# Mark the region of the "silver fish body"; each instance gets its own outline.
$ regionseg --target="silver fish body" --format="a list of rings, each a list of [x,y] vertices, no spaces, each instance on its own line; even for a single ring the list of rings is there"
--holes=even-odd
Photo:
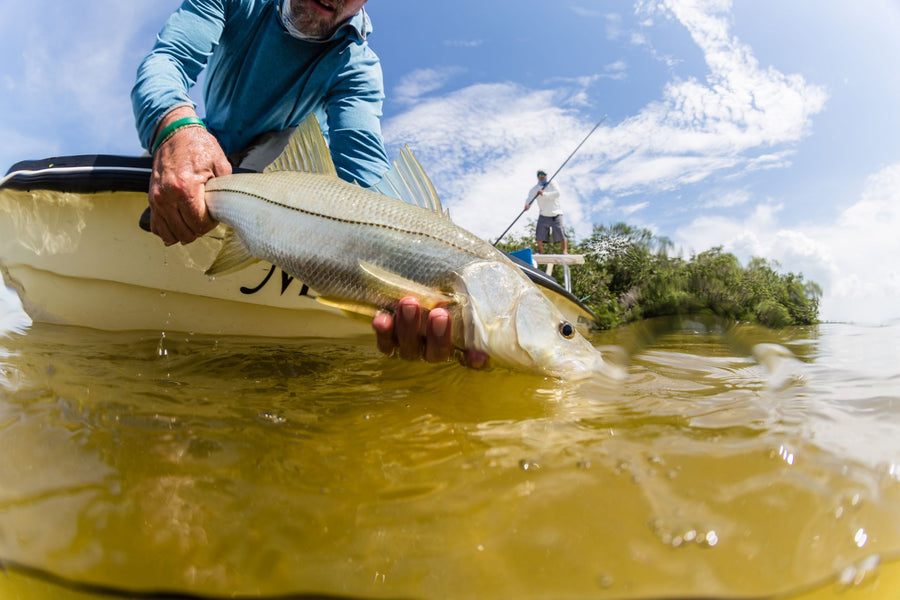
[[[279,265],[325,297],[352,299],[387,309],[394,309],[396,300],[384,286],[374,285],[373,277],[359,267],[362,262],[435,290],[452,289],[455,269],[475,260],[491,260],[499,253],[492,247],[439,214],[394,200],[327,175],[281,171],[266,174],[239,174],[213,179],[207,185],[207,204],[213,217],[231,226],[253,255]]]
[[[600,352],[582,337],[535,285],[497,249],[437,212],[411,205],[343,181],[328,174],[278,171],[259,174],[237,174],[211,179],[205,188],[210,215],[233,228],[237,240],[230,244],[256,258],[274,263],[309,286],[323,299],[360,314],[372,314],[378,309],[394,311],[401,296],[417,296],[426,308],[444,304],[450,311],[453,325],[453,342],[457,347],[485,351],[494,363],[564,378],[585,377],[609,369]],[[240,265],[242,257],[211,267],[213,271]],[[222,256],[235,249],[223,248]]]

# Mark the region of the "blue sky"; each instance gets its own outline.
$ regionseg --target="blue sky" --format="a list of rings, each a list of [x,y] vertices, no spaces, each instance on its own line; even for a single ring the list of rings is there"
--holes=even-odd
[[[823,285],[822,319],[880,323],[900,317],[900,144],[900,1],[822,2],[818,0],[584,0],[549,3],[530,0],[427,2],[420,0],[372,0],[367,7],[376,29],[369,41],[382,59],[387,97],[383,125],[390,155],[407,143],[425,166],[455,221],[492,242],[519,213],[538,167],[553,172],[604,114],[607,119],[557,177],[568,222],[582,238],[594,225],[626,221],[670,239],[687,255],[721,244],[744,261],[760,255]],[[128,99],[136,67],[166,17],[180,4],[177,0],[85,0],[81,2],[0,2],[0,169],[26,158],[85,153],[140,153]],[[512,233],[526,232],[529,212]]]

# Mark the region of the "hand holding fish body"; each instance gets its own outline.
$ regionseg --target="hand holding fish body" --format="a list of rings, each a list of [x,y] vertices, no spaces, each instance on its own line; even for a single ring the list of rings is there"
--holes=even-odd
[[[493,364],[529,370],[556,377],[577,378],[609,373],[612,369],[599,352],[562,315],[557,307],[500,251],[454,223],[439,210],[426,209],[341,180],[334,172],[315,119],[300,126],[305,137],[313,140],[314,150],[302,144],[291,151],[301,155],[303,166],[276,164],[268,172],[235,174],[211,179],[206,185],[207,205],[211,216],[231,227],[219,256],[207,272],[211,274],[233,271],[261,259],[274,263],[310,287],[322,302],[371,318],[379,309],[394,312],[401,297],[415,296],[427,310],[442,305],[450,311],[453,343],[459,349],[477,349],[490,355]],[[430,186],[423,172],[417,176]]]

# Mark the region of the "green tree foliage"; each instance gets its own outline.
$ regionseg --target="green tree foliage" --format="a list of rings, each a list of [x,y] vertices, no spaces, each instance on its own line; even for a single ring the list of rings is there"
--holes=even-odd
[[[570,252],[585,255],[585,264],[572,269],[572,293],[581,299],[598,315],[602,328],[609,328],[644,318],[673,315],[710,313],[730,319],[759,323],[771,327],[813,324],[817,322],[821,289],[815,282],[805,282],[802,275],[777,273],[779,265],[761,258],[753,258],[745,268],[734,255],[718,247],[696,254],[687,260],[670,254],[673,244],[666,238],[656,237],[648,230],[620,223],[610,226],[594,226],[591,236],[575,244],[570,234]],[[530,237],[509,240],[499,247],[507,251],[535,245]]]

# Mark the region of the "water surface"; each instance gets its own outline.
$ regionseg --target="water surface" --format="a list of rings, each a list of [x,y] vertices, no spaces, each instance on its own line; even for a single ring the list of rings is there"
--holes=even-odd
[[[832,324],[777,332],[703,319],[644,323],[598,336],[594,341],[627,367],[627,381],[569,383],[501,370],[475,372],[453,364],[435,366],[382,358],[368,339],[351,342],[200,337],[185,334],[115,333],[36,324],[0,339],[0,557],[8,567],[0,588],[59,578],[48,588],[90,598],[92,589],[126,595],[153,591],[206,596],[320,594],[333,596],[428,598],[705,598],[836,597],[882,597],[897,581],[900,539],[900,325],[876,328]]]

